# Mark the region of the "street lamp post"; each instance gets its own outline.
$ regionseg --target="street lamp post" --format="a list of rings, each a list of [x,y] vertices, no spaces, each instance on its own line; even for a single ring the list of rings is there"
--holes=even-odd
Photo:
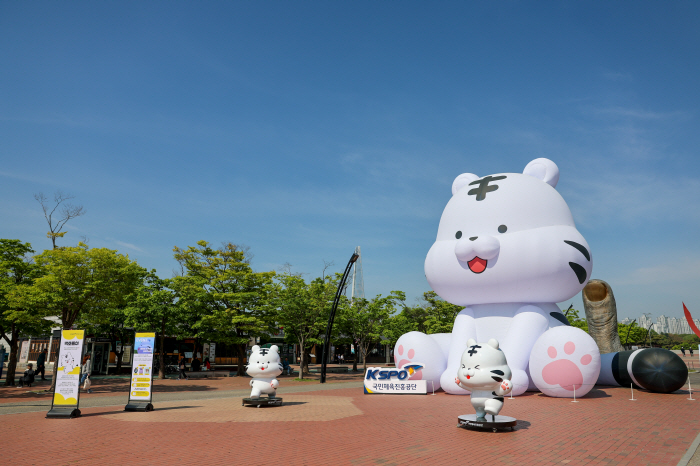
[[[352,266],[359,257],[359,254],[353,253],[347,265],[341,280],[340,280],[333,304],[326,331],[322,356],[321,379],[321,383],[325,383],[326,379],[326,369],[329,344],[335,313],[346,281]]]

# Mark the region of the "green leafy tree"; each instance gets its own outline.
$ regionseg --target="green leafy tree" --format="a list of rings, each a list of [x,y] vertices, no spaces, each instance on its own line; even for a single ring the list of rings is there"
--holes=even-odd
[[[418,322],[413,321],[405,309],[399,313],[390,317],[387,322],[384,331],[384,337],[388,340],[388,344],[393,347],[401,336],[406,333],[413,331],[420,331]]]
[[[159,377],[165,380],[165,352],[164,343],[166,335],[175,335],[178,331],[178,323],[182,313],[182,309],[178,302],[176,294],[173,290],[169,288],[170,280],[160,278],[156,275],[155,270],[151,270],[146,276],[142,284],[129,296],[127,305],[124,311],[125,315],[125,323],[136,331],[141,332],[156,332],[159,343]]]
[[[87,334],[101,335],[105,335],[109,337],[111,344],[111,351],[115,352],[116,362],[116,374],[120,374],[122,367],[122,360],[125,349],[125,346],[133,342],[134,331],[126,324],[126,303],[120,303],[120,305],[114,307],[110,307],[96,316],[99,320],[94,320],[90,314],[86,314],[78,318],[75,326],[86,330]]]
[[[35,257],[35,261],[43,270],[43,275],[36,279],[32,288],[33,300],[45,309],[45,314],[58,316],[62,329],[70,329],[80,316],[93,322],[106,321],[110,309],[124,304],[125,300],[138,286],[141,280],[143,269],[128,257],[106,248],[90,248],[82,243],[75,247],[69,247],[47,250]],[[56,378],[57,365],[54,364],[54,376],[51,389],[53,389]]]
[[[571,326],[581,329],[588,333],[588,326],[586,318],[581,318],[578,310],[575,309],[571,306],[566,310],[564,312]]]
[[[326,264],[322,276],[307,284],[300,274],[292,274],[289,267],[276,277],[275,286],[272,294],[271,303],[274,314],[275,323],[283,328],[285,333],[285,340],[297,344],[300,349],[300,378],[309,373],[308,367],[309,353],[312,346],[323,344],[321,337],[325,332],[337,285],[338,276],[333,279],[325,274],[326,269],[332,264]],[[332,331],[337,335],[337,325]]]
[[[251,337],[260,336],[269,333],[270,326],[269,319],[265,318],[264,312],[269,306],[269,294],[275,272],[254,272],[251,267],[243,249],[231,243],[224,244],[220,249],[214,249],[205,241],[198,241],[196,247],[191,246],[185,249],[174,248],[175,259],[179,262],[184,273],[180,276],[174,277],[171,282],[172,289],[176,291],[181,307],[196,317],[192,326],[193,336],[236,346],[239,366],[237,376],[243,376],[247,344]]]
[[[405,294],[400,291],[392,291],[390,295],[386,297],[378,295],[371,300],[363,299],[356,299],[349,305],[341,306],[341,328],[343,333],[351,337],[356,345],[356,353],[362,357],[365,371],[367,363],[366,358],[371,344],[380,340],[386,328],[391,316],[395,311],[397,303],[405,301]],[[357,357],[353,363],[353,371],[357,371]]]
[[[424,324],[427,334],[444,333],[451,333],[453,328],[454,322],[458,313],[463,309],[463,306],[459,306],[446,302],[433,291],[423,293],[424,298],[428,305],[425,307],[426,315]]]
[[[50,322],[45,319],[46,315],[41,308],[37,308],[33,293],[31,293],[35,278],[39,276],[41,270],[28,256],[34,252],[29,243],[23,243],[19,240],[11,239],[0,239],[0,338],[4,338],[10,346],[10,352],[5,385],[14,385],[19,339],[23,336],[46,333],[50,328]]]

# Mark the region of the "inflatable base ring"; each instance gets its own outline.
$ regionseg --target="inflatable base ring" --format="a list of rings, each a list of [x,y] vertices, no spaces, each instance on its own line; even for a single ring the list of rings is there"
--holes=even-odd
[[[281,406],[284,399],[276,397],[261,397],[259,398],[244,398],[242,401],[242,406],[254,406],[258,408],[262,407],[273,406]]]
[[[486,421],[477,420],[476,414],[468,414],[466,415],[462,415],[458,417],[458,427],[482,429],[490,429],[494,432],[505,429],[509,427],[512,432],[517,423],[517,419],[511,417],[498,415],[494,416],[490,415],[485,416]]]

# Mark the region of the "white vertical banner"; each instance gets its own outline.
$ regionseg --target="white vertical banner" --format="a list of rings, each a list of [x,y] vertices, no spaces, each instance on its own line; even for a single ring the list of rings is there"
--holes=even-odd
[[[150,402],[152,398],[153,362],[155,338],[155,333],[136,333],[133,351],[133,361],[132,366],[130,395],[129,400]]]
[[[29,352],[30,346],[30,340],[26,340],[22,342],[22,344],[20,354],[19,363],[27,363],[28,361]]]
[[[215,362],[215,357],[216,343],[213,343],[213,342],[209,344],[209,360],[211,364],[214,364]]]
[[[53,402],[53,406],[78,406],[78,402],[80,383],[81,360],[84,338],[84,330],[62,330],[57,363],[58,364]]]

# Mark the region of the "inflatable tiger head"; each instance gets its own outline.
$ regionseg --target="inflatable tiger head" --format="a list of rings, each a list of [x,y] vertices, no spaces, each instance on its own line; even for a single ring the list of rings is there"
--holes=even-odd
[[[529,163],[523,173],[503,173],[481,177],[468,173],[460,175],[453,182],[452,197],[443,211],[436,240],[428,253],[425,263],[425,274],[430,285],[442,298],[451,303],[464,306],[491,303],[555,303],[567,300],[582,290],[590,277],[592,264],[589,246],[575,226],[572,215],[565,201],[555,188],[559,177],[559,170],[555,163],[540,157]]]

